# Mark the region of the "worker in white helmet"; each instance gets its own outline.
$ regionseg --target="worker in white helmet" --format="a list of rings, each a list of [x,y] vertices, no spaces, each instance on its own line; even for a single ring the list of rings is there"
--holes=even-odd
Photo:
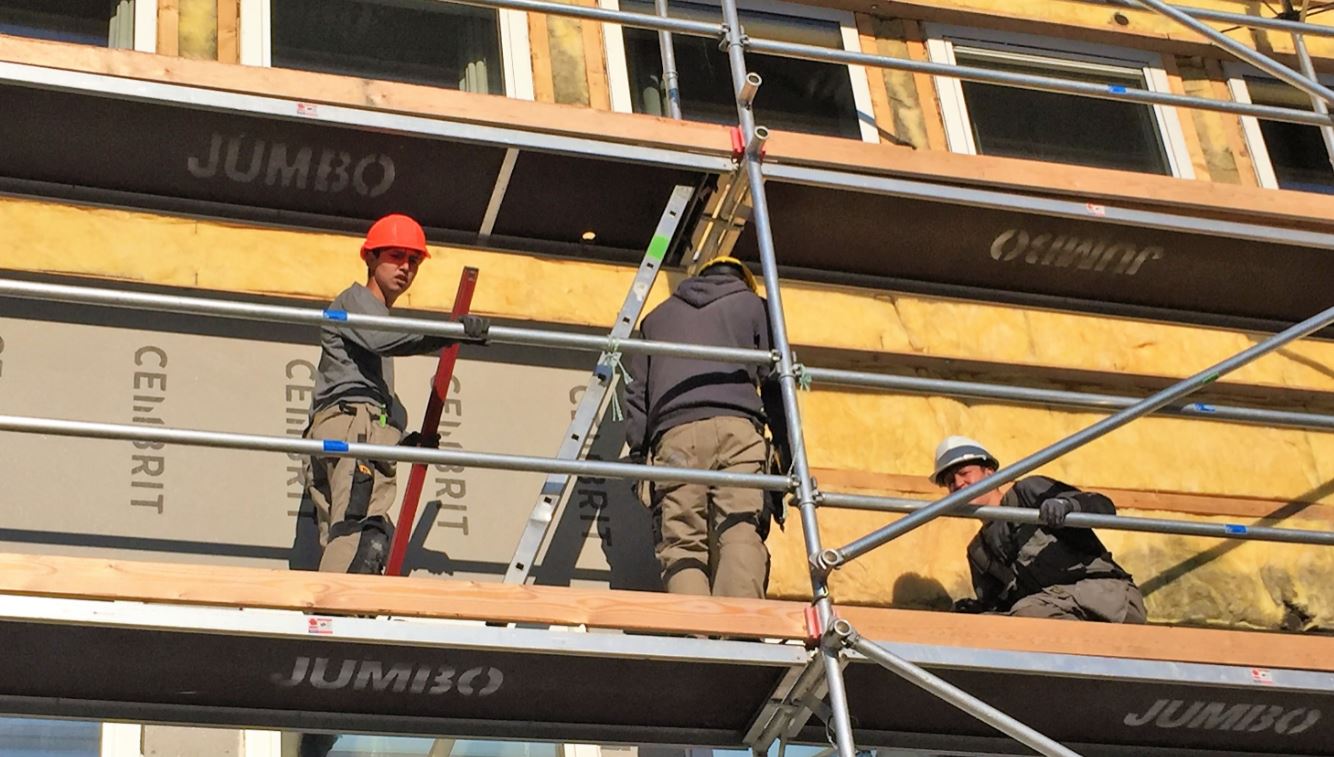
[[[1112,515],[1117,511],[1111,500],[1102,494],[1084,491],[1045,476],[1030,476],[976,498],[973,505],[1000,505],[1038,510],[1041,525],[987,521],[966,548],[976,597],[957,601],[955,607],[957,611],[1123,623],[1145,623],[1146,615],[1142,594],[1127,571],[1118,565],[1092,529],[1064,526],[1067,515],[1078,512]],[[933,481],[953,492],[991,476],[1000,467],[997,459],[978,442],[963,436],[949,436],[936,449]]]

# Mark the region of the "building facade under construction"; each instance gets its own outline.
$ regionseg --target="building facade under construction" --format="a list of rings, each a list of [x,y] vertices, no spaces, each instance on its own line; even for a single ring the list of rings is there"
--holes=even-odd
[[[467,0],[0,0],[0,442],[0,641],[0,755],[290,757],[301,733],[341,733],[334,757],[607,757],[675,749],[815,755],[1334,755],[1334,118],[1334,5],[1316,0],[956,0]],[[1149,623],[1127,626],[949,612],[973,591],[965,549],[983,521],[1037,522],[1034,512],[968,506],[976,491],[949,494],[930,480],[936,443],[954,433],[982,440],[1001,462],[993,486],[1037,472],[1110,496],[1119,514],[1070,516],[1097,533],[1143,590]],[[633,354],[684,355],[771,367],[782,390],[795,461],[787,474],[744,476],[639,465],[623,456],[623,366]],[[397,390],[418,420],[438,391],[440,448],[347,449],[306,438],[322,324],[343,319],[400,332],[460,336],[449,315],[463,280],[492,326],[487,346],[465,345],[443,386],[433,357],[397,358]],[[767,537],[772,560],[766,601],[664,595],[648,516],[633,487],[653,477],[786,492],[789,517]],[[386,577],[313,573],[302,462],[318,450],[425,465],[419,506],[395,511],[405,551]],[[682,279],[721,255],[743,260],[760,280],[774,330],[773,352],[644,341],[634,327]],[[406,213],[425,225],[432,255],[390,318],[377,320],[325,308],[365,268],[355,253],[370,223],[388,213]]]

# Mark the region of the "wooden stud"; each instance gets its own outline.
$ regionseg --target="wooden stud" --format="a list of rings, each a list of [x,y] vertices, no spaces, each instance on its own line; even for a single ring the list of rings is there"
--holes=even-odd
[[[158,0],[158,16],[156,52],[160,55],[175,57],[179,55],[179,0]]]
[[[929,150],[948,151],[948,144],[944,125],[942,104],[937,91],[933,77],[922,74],[912,74],[917,87],[919,102],[926,128]],[[905,39],[911,60],[928,61],[929,57],[925,42],[925,37],[920,24],[910,19],[903,19]]]
[[[529,34],[535,99],[540,102],[556,103],[549,36],[548,18],[546,14],[536,13],[528,13]]]
[[[240,63],[240,42],[239,38],[240,0],[217,0],[217,58],[221,63]]]
[[[901,136],[896,133],[894,111],[887,92],[884,69],[868,66],[865,69],[872,101],[873,119],[878,130],[891,132],[897,137]],[[858,31],[861,50],[868,53],[877,53],[878,49],[874,17],[859,13],[854,16]]]
[[[1239,181],[1243,186],[1258,187],[1259,182],[1252,156],[1246,141],[1241,116],[1229,114],[1218,114],[1236,164]],[[1213,93],[1213,97],[1220,100],[1229,101],[1233,99],[1221,61],[1213,58],[1203,58],[1205,69],[1209,77]]]
[[[587,80],[590,107],[599,111],[611,111],[611,105],[604,39],[604,24],[591,22],[581,22],[584,42],[584,58]],[[596,7],[596,0],[585,0],[579,4]]]
[[[1181,129],[1186,143],[1186,147],[1193,167],[1196,180],[1212,181],[1209,162],[1202,147],[1200,137],[1200,127],[1198,116],[1202,115],[1200,111],[1182,109],[1178,111]],[[1165,54],[1160,56],[1160,63],[1167,77],[1170,93],[1177,95],[1186,95],[1185,85],[1175,55]]]

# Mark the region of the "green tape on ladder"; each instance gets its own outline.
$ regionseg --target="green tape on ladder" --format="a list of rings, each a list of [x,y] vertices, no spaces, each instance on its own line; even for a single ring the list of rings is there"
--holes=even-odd
[[[647,250],[646,256],[656,261],[661,261],[664,257],[670,244],[670,237],[662,235],[658,235],[653,237]]]

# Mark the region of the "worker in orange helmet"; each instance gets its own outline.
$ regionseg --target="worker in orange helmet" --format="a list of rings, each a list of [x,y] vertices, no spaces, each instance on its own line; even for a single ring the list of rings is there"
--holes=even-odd
[[[440,337],[389,332],[354,326],[330,318],[321,329],[321,351],[306,438],[389,445],[404,442],[414,447],[423,444],[417,433],[403,437],[407,422],[406,411],[394,392],[393,357],[434,353],[457,340]],[[393,531],[389,513],[396,495],[395,462],[316,456],[309,459],[307,493],[314,504],[322,554],[318,569],[325,572],[382,573]],[[353,283],[332,301],[329,312],[385,316],[416,279],[420,264],[430,257],[421,225],[405,215],[393,214],[379,219],[370,229],[359,254],[366,265],[366,283]],[[484,342],[489,326],[488,319],[467,314],[460,319],[469,342]]]
[[[394,391],[393,357],[433,353],[457,341],[448,338],[390,332],[350,325],[331,317],[320,330],[321,351],[306,438],[381,445],[438,446],[438,434],[425,439],[415,432],[404,436],[407,423],[406,411]],[[396,499],[396,462],[312,455],[306,469],[306,499],[313,503],[321,551],[319,571],[373,574],[383,573],[394,531],[389,512]],[[430,257],[422,227],[406,215],[390,214],[373,223],[359,252],[366,266],[366,283],[353,283],[333,300],[327,312],[387,316],[395,301],[412,286],[422,262]],[[336,735],[303,733],[298,750],[301,757],[325,757],[336,743]],[[460,317],[468,341],[484,344],[490,321],[474,314]]]

